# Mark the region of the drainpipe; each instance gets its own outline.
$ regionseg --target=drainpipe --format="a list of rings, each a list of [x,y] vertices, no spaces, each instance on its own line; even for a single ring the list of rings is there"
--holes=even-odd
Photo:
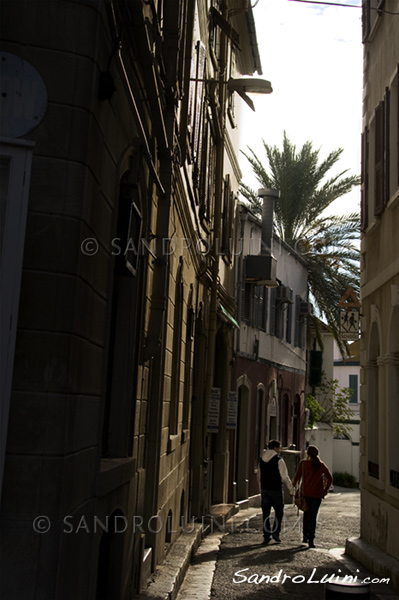
[[[219,258],[216,251],[217,241],[220,237],[221,210],[223,193],[224,146],[225,128],[226,76],[226,60],[227,40],[226,35],[221,29],[221,38],[220,43],[218,89],[220,133],[217,140],[216,147],[215,188],[214,232],[211,259],[212,257],[212,271],[211,292],[209,326],[208,347],[208,354],[203,421],[203,443],[204,459],[207,459],[207,451],[206,447],[209,405],[210,399],[210,394],[213,383],[215,354],[215,347],[217,323],[217,294],[219,271]],[[224,19],[228,19],[228,14],[226,2],[222,2],[221,13]]]

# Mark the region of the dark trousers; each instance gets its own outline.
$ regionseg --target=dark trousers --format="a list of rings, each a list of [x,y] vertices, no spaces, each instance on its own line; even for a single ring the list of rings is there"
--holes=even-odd
[[[263,533],[266,540],[270,539],[271,535],[279,536],[281,530],[284,508],[284,504],[283,491],[282,490],[261,490],[263,522]],[[275,515],[273,526],[271,523],[270,516],[271,508],[274,507]]]
[[[303,519],[303,537],[305,540],[313,542],[315,535],[317,515],[320,507],[321,502],[321,498],[309,497],[305,497],[306,501],[308,505],[308,510],[304,512]]]

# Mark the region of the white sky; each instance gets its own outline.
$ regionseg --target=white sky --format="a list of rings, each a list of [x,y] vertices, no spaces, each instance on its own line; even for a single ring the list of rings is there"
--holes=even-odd
[[[256,113],[244,104],[240,125],[240,146],[245,152],[248,146],[252,148],[266,165],[267,161],[262,141],[282,148],[283,133],[285,129],[288,137],[299,149],[307,139],[312,141],[315,149],[321,148],[319,157],[321,161],[334,149],[345,148],[337,164],[336,173],[348,168],[351,174],[360,174],[360,146],[362,103],[362,65],[363,49],[361,41],[361,9],[314,5],[288,0],[260,0],[254,8],[258,44],[264,79],[271,80],[273,93],[265,96],[253,95]],[[327,212],[345,214],[359,210],[360,192],[359,187],[339,200],[335,201]],[[239,161],[243,174],[243,181],[255,189],[259,187],[246,158],[240,153]],[[361,0],[334,0],[341,3],[361,5]]]

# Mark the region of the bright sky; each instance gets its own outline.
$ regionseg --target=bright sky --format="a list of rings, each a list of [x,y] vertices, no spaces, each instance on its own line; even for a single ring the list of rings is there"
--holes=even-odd
[[[250,146],[266,164],[267,160],[262,141],[282,148],[283,133],[285,129],[289,138],[299,149],[307,139],[312,141],[315,148],[321,148],[319,157],[322,161],[331,151],[341,147],[344,151],[337,165],[337,172],[349,168],[351,174],[360,174],[360,146],[362,103],[362,68],[363,47],[361,41],[361,9],[314,5],[288,0],[258,0],[251,0],[254,7],[254,14],[263,73],[262,78],[272,81],[273,93],[265,96],[253,95],[256,113],[244,104],[241,123],[240,144],[244,151]],[[359,210],[360,189],[356,188],[353,192],[334,202],[330,213],[346,214]],[[240,153],[240,165],[243,172],[243,181],[255,189],[259,188],[247,159]],[[360,5],[362,0],[331,0],[342,3]]]

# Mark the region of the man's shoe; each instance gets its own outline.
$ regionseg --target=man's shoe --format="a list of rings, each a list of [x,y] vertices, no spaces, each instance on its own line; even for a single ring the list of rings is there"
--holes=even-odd
[[[264,538],[263,544],[265,545],[269,544],[269,543],[271,539],[272,538]]]
[[[279,536],[277,535],[272,534],[274,535],[272,536],[275,541],[275,542],[280,543],[281,543],[281,540]]]
[[[309,548],[315,548],[315,545],[313,540],[309,540]]]
[[[308,538],[304,537],[303,538],[302,543],[305,544],[309,543],[308,542]]]

